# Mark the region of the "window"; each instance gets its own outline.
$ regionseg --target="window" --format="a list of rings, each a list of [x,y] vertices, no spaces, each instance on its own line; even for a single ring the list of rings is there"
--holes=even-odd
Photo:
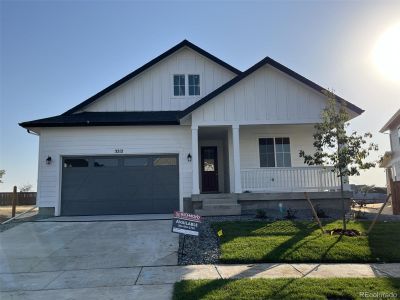
[[[124,166],[133,167],[144,167],[148,165],[148,158],[142,157],[136,157],[134,158],[125,158],[124,161]]]
[[[200,94],[200,75],[188,75],[188,84],[189,96],[199,96]]]
[[[185,75],[181,74],[177,74],[179,75],[174,75],[173,79],[174,91],[174,96],[185,96]]]
[[[275,160],[274,143],[274,139],[272,138],[260,138],[259,141],[260,162],[260,167],[275,167]]]
[[[291,165],[290,150],[290,143],[289,138],[275,138],[276,159],[277,168],[278,167],[290,167]]]
[[[160,158],[155,158],[153,164],[155,166],[175,166],[177,163],[176,157],[158,157]]]
[[[290,141],[288,137],[278,137],[276,138],[260,138],[259,141],[260,165],[260,167],[291,167],[290,145]]]
[[[218,166],[217,165],[217,147],[202,147],[201,152],[203,167],[203,171],[206,172],[213,172],[217,171]]]
[[[398,129],[398,139],[400,145],[400,126]]]
[[[76,158],[78,159],[64,159],[64,168],[68,168],[83,167],[88,167],[89,165],[88,160],[86,159],[80,159]]]
[[[213,159],[204,159],[203,166],[203,171],[206,172],[214,172],[215,170],[215,160]]]
[[[196,74],[187,74],[189,75],[181,74],[176,74],[174,75],[173,76],[173,94],[175,97],[180,96],[184,96],[187,94],[190,96],[199,96],[200,94],[200,75]],[[186,79],[186,75],[187,77],[187,82]]]
[[[117,167],[118,165],[118,159],[110,158],[96,158],[94,161],[94,167]]]

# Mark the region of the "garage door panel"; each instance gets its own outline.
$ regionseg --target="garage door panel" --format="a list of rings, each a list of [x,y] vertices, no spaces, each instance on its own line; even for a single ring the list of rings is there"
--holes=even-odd
[[[178,182],[178,180],[177,180],[170,175],[168,173],[163,176],[157,176],[157,175],[153,177],[154,182],[159,184],[160,185],[173,185],[175,186]]]
[[[126,198],[116,197],[119,199],[108,197],[99,197],[97,198],[91,197],[89,202],[87,199],[76,199],[76,201],[68,201],[68,205],[65,205],[64,208],[63,215],[89,215],[112,214],[120,214],[143,213],[149,213],[152,209],[152,198],[143,198],[139,197],[131,198]]]
[[[153,197],[157,198],[162,198],[167,197],[166,195],[170,196],[175,197],[178,195],[176,189],[176,184],[167,183],[158,181],[155,187],[156,189],[154,192]]]
[[[157,208],[161,208],[167,211],[171,212],[175,210],[177,210],[177,208],[173,205],[174,201],[175,198],[165,198],[161,199],[155,199],[154,198],[153,203]]]
[[[66,215],[122,214],[147,213],[169,213],[179,208],[179,182],[178,155],[141,155],[139,156],[85,157],[63,158],[62,197],[61,214]]]
[[[179,197],[178,192],[176,189],[176,185],[179,183],[171,183],[159,182],[158,180],[156,190],[154,193],[153,197],[156,198],[163,198],[167,197],[164,195],[170,195],[174,197]]]

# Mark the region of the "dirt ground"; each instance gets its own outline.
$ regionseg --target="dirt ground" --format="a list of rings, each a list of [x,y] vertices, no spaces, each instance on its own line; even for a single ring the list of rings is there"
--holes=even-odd
[[[10,218],[11,218],[12,212],[12,206],[0,206],[0,223],[4,222],[5,221]],[[24,205],[20,206],[17,206],[16,209],[16,215],[17,215],[26,211],[35,206],[32,205]],[[34,210],[21,217],[30,217],[37,214],[37,209]]]
[[[362,209],[362,211],[370,213],[378,213],[379,209],[381,208],[383,204],[379,203],[377,204],[367,204],[365,208],[364,206]],[[393,215],[392,207],[390,203],[388,203],[385,207],[383,211],[382,210],[382,214],[387,215]]]

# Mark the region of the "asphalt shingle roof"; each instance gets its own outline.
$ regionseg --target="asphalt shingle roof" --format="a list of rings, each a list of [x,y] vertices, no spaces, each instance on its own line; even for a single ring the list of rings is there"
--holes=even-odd
[[[19,125],[25,128],[42,127],[64,127],[87,126],[115,126],[138,125],[179,125],[178,111],[150,111],[148,112],[85,112],[68,115],[62,115],[56,116],[20,123]]]

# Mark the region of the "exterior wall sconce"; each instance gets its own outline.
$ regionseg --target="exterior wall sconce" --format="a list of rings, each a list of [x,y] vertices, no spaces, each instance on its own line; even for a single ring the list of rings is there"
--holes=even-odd
[[[190,162],[192,161],[192,157],[190,153],[187,155],[187,159],[189,163]]]
[[[51,164],[52,160],[52,159],[49,155],[46,160],[46,164],[49,165]]]

